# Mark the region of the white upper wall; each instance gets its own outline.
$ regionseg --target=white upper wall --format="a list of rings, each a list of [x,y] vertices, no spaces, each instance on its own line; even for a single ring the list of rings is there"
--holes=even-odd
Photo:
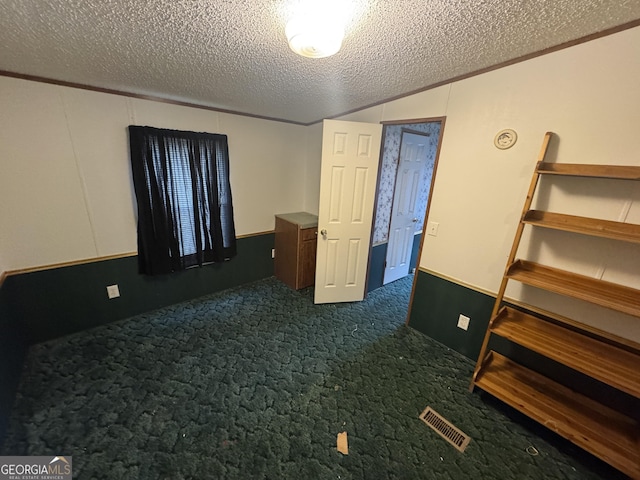
[[[304,198],[305,211],[317,215],[319,210],[319,198],[321,166],[322,144],[322,123],[317,123],[307,128],[307,148],[306,171]]]
[[[270,231],[274,229],[275,221],[274,214],[302,211],[304,207],[304,185],[306,178],[306,132],[305,127],[226,114],[220,114],[221,133],[229,135],[229,144],[230,156],[233,161],[231,165],[231,179],[236,229],[237,235]]]
[[[226,134],[229,140],[231,182],[237,235],[258,233],[274,229],[274,214],[303,210],[306,173],[306,127],[167,104],[4,77],[0,77],[0,223],[2,227],[0,242],[4,270],[13,270],[136,251],[136,203],[131,178],[127,126],[131,124]]]
[[[598,163],[640,165],[640,136],[636,133],[640,117],[640,28],[636,28],[452,84],[446,112],[447,119],[429,219],[440,223],[438,237],[426,237],[421,266],[491,291],[497,291],[541,143],[545,132],[554,131],[560,139],[552,148],[552,160],[570,163]],[[583,204],[591,215],[618,220],[626,201],[618,196],[619,183],[602,188],[602,182],[592,180],[589,187],[579,195],[569,188],[553,195],[552,208],[574,211]],[[503,128],[514,128],[519,134],[518,142],[510,150],[498,150],[492,145],[495,134]],[[629,196],[639,191],[640,183],[627,183],[623,186]],[[543,255],[542,260],[560,261],[567,256],[559,252],[556,256]],[[565,244],[578,239],[568,235]],[[588,191],[598,188],[600,194]],[[521,247],[529,249],[526,241]]]
[[[2,229],[0,242],[7,269],[21,268],[43,264],[97,256],[97,248],[93,237],[84,188],[70,136],[61,89],[54,86],[0,77],[0,162],[2,174],[0,178],[0,214]]]
[[[428,220],[440,223],[437,237],[426,236],[420,262],[422,268],[489,292],[497,292],[545,131],[555,131],[560,141],[551,147],[550,159],[568,163],[592,163],[640,165],[640,27],[625,31],[345,116],[344,120],[373,122],[447,116]],[[638,246],[558,232],[531,234],[527,228],[520,250],[521,256],[596,277],[640,288],[640,257]],[[640,182],[614,182],[601,180],[560,179],[554,187],[542,181],[539,198],[542,208],[640,224]],[[530,287],[508,288],[508,296],[570,316],[625,337],[640,341],[640,323],[635,319],[531,289]],[[495,133],[506,128],[516,129],[519,141],[510,150],[497,150],[493,144]]]

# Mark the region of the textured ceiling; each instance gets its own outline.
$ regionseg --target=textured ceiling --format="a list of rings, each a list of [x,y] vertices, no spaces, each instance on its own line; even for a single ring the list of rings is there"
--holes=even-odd
[[[342,50],[334,56],[322,59],[308,59],[295,55],[285,42],[284,27],[300,0],[0,0],[0,70],[8,72],[181,101],[305,124],[360,108],[640,19],[640,0],[342,0],[337,3],[349,6],[350,17]]]

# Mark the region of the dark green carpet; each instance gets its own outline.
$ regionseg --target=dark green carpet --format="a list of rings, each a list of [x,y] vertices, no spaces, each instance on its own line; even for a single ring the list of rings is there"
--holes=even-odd
[[[618,476],[616,472],[489,397],[467,391],[473,362],[404,325],[412,277],[408,277],[371,293],[362,303],[314,306],[311,288],[297,293],[272,278],[35,346],[30,349],[3,454],[38,455],[73,455],[74,477],[84,479],[447,479],[610,479]],[[465,453],[459,453],[417,418],[428,404],[473,438]],[[336,451],[336,434],[348,431],[350,454],[346,457]],[[531,445],[540,453],[534,457],[525,451]]]

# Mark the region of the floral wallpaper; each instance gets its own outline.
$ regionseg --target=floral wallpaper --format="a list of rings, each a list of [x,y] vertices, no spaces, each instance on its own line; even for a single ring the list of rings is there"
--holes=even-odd
[[[429,192],[441,126],[441,122],[429,122],[425,123],[398,125],[387,125],[385,134],[378,195],[373,238],[373,245],[388,241],[388,234],[393,201],[398,157],[400,152],[401,134],[402,128],[407,128],[416,131],[428,133],[430,147],[428,163],[424,173],[422,188],[418,198],[417,212],[421,212],[421,216],[416,224],[416,231],[422,231]]]

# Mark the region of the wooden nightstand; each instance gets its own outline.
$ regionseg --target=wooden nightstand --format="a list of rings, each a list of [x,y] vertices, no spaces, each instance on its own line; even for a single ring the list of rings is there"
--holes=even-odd
[[[276,215],[275,222],[275,260],[274,264],[275,276],[284,283],[296,290],[311,286],[315,283],[315,273],[317,238],[317,216],[306,212],[293,213]]]

